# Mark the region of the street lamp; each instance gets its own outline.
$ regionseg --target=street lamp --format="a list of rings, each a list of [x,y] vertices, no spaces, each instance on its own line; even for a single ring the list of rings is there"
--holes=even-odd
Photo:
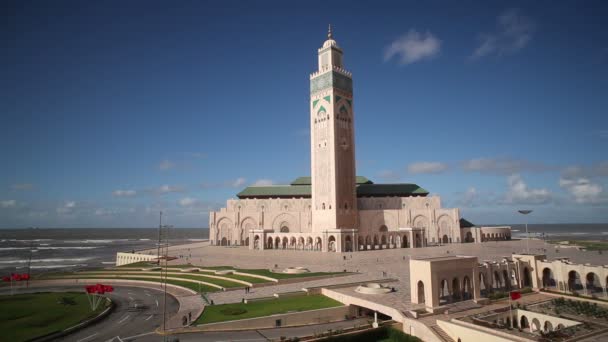
[[[166,228],[165,239],[165,249],[164,258],[165,262],[164,273],[164,287],[163,310],[163,333],[167,332],[166,331],[166,312],[167,290],[167,278],[168,274],[167,274],[169,247],[169,229],[174,227],[171,225],[163,225],[159,228]],[[161,281],[162,279],[162,268],[161,266]],[[160,265],[160,259],[159,262]]]
[[[529,254],[529,239],[528,224],[528,220],[526,216],[525,226],[526,230],[527,241],[526,239],[526,253]],[[533,210],[518,210],[519,213],[523,215],[527,215],[533,212]]]

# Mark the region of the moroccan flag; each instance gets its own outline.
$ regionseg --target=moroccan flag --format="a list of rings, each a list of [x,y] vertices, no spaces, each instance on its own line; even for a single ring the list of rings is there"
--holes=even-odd
[[[85,289],[87,293],[92,294],[90,293],[95,293],[96,291],[96,289],[94,285],[88,285],[84,287],[86,288]]]
[[[521,298],[521,293],[518,291],[512,291],[511,290],[510,295],[511,300],[516,300]]]

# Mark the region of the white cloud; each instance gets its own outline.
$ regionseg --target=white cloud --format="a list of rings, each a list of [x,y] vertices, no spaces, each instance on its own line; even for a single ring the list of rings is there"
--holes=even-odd
[[[436,173],[440,173],[446,171],[448,167],[446,164],[439,162],[416,162],[408,165],[407,169],[409,173],[413,174]]]
[[[461,206],[472,207],[474,203],[478,196],[478,193],[475,187],[470,187],[463,195],[460,202],[463,205]]]
[[[163,160],[159,165],[159,169],[163,171],[165,171],[171,169],[175,167],[175,164],[172,162],[168,160]]]
[[[497,174],[504,174],[506,175],[513,174],[525,171],[543,171],[551,168],[540,163],[536,163],[528,161],[506,158],[478,158],[464,161],[461,164],[463,171],[468,172],[490,173]]]
[[[268,179],[260,179],[256,181],[251,185],[254,186],[269,186],[274,184],[274,182],[272,180]]]
[[[543,188],[541,189],[530,189],[523,180],[520,175],[515,174],[508,177],[508,190],[503,201],[508,204],[543,204],[549,202],[552,198],[552,193],[548,190]]]
[[[112,192],[113,196],[118,197],[131,197],[136,196],[137,192],[134,190],[120,190],[120,189]]]
[[[405,65],[426,59],[430,59],[439,53],[441,48],[441,40],[437,39],[434,35],[429,32],[421,33],[413,29],[411,29],[408,33],[395,40],[391,45],[386,48],[384,58],[385,62],[397,56],[400,64]]]
[[[64,205],[55,209],[58,214],[70,214],[74,210],[76,206],[76,202],[74,201],[66,201]]]
[[[187,197],[180,199],[178,202],[180,206],[185,207],[190,207],[195,205],[198,204],[199,201],[197,199],[189,197]]]
[[[11,185],[11,189],[15,191],[20,191],[32,190],[33,188],[33,184],[29,183],[18,183],[20,184],[15,184]]]
[[[480,45],[475,49],[470,58],[475,60],[491,54],[503,55],[515,53],[527,46],[530,41],[535,30],[535,24],[531,19],[521,14],[521,11],[517,9],[509,9],[497,17],[497,30],[492,33],[488,33],[480,34],[478,38]]]
[[[5,208],[11,208],[16,207],[17,203],[16,200],[2,200],[4,201],[0,201],[0,207]]]
[[[398,173],[394,171],[390,170],[383,170],[378,173],[378,177],[384,180],[391,181],[395,181],[400,179],[401,177],[402,176]]]
[[[236,188],[240,187],[244,185],[246,181],[246,179],[242,177],[239,177],[231,183],[231,186]]]
[[[569,192],[577,203],[597,203],[601,201],[601,196],[603,189],[601,185],[592,182],[588,179],[585,178],[569,179],[561,177],[559,181],[559,185],[564,189]]]
[[[182,192],[183,190],[183,188],[177,186],[163,185],[156,190],[157,193],[162,195],[163,194],[178,192]]]

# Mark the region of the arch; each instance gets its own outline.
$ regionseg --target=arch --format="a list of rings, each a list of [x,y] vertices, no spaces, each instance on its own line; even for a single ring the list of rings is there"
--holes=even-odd
[[[499,271],[494,271],[494,278],[493,284],[494,284],[493,288],[498,289],[502,287],[500,275],[498,272]]]
[[[408,239],[407,235],[403,235],[402,238],[401,243],[401,247],[404,248],[408,248],[409,246]]]
[[[365,249],[373,249],[372,241],[371,236],[367,235],[365,239]]]
[[[319,250],[318,251],[322,250],[322,239],[319,237],[317,237],[315,241],[315,247],[314,245],[315,250]]]
[[[282,249],[287,249],[288,243],[289,241],[287,237],[283,237],[282,242]]]
[[[484,242],[486,241],[486,235],[487,234],[483,233],[481,235],[481,241]]]
[[[217,232],[216,241],[220,241],[219,245],[225,246],[229,245],[229,242],[236,239],[236,232],[234,232],[235,228],[233,222],[228,218],[224,217],[219,220],[216,226],[217,228]],[[226,240],[225,244],[221,241]]]
[[[465,236],[465,241],[466,243],[470,243],[475,241],[474,239],[471,231],[468,231]]]
[[[305,241],[304,237],[299,237],[298,242],[298,249],[302,249],[302,251],[305,247]]]
[[[486,280],[486,275],[482,272],[480,272],[479,275],[480,284],[479,286],[481,295],[487,295],[488,289],[487,283]]]
[[[378,246],[378,237],[379,236],[375,235],[373,237],[373,242],[372,249],[373,249],[377,248],[375,247]]]
[[[363,237],[362,236],[358,236],[358,244],[359,250],[365,250],[366,248],[365,241]]]
[[[511,286],[516,288],[517,286],[518,288],[518,282],[517,275],[514,269],[511,269]]]
[[[419,233],[416,233],[415,235],[415,239],[413,243],[414,243],[414,247],[422,247],[422,239]]]
[[[541,325],[539,320],[537,318],[533,318],[530,327],[530,331],[533,332],[539,331],[541,329]]]
[[[251,229],[252,230],[257,228],[257,225],[256,220],[255,220],[251,217],[248,216],[241,220],[240,228],[245,232],[243,233],[249,233]]]
[[[306,240],[306,249],[309,250],[313,250],[314,248],[313,242],[313,238],[312,237],[308,237]]]
[[[382,224],[379,228],[379,232],[388,232],[388,228],[387,226],[383,224],[383,226]]]
[[[542,279],[543,287],[547,288],[548,287],[554,287],[556,286],[556,282],[554,278],[553,272],[551,268],[545,267],[542,272]]]
[[[402,242],[402,237],[400,235],[396,235],[394,238],[395,249],[396,248],[400,248],[402,243],[401,240]]]
[[[529,268],[527,266],[523,268],[523,286],[526,287],[530,287],[532,286],[531,275]]]
[[[420,215],[416,216],[412,222],[413,222],[413,226],[416,228],[425,228],[425,229],[429,226],[428,221],[428,219],[423,215]]]
[[[445,244],[446,243],[451,243],[450,238],[451,240],[452,232],[452,221],[453,221],[448,215],[444,214],[438,217],[436,223],[437,221],[438,231],[438,237],[441,236],[441,242]]]
[[[561,322],[559,325],[558,323],[556,330],[561,330],[565,328],[565,327]]]
[[[328,239],[328,251],[333,252],[337,251],[336,250],[336,240],[335,236],[331,235]]]
[[[221,241],[220,245],[223,246],[228,246],[228,241],[226,237],[223,237],[221,240]]]
[[[452,281],[452,297],[454,301],[458,301],[461,300],[461,295],[460,282],[458,278],[456,276]]]
[[[275,240],[275,247],[273,248],[278,249],[279,249],[280,244],[281,240],[279,237],[276,237]]]
[[[347,235],[345,238],[345,244],[344,251],[347,252],[352,252],[353,250],[353,246],[352,239],[350,235]]]
[[[472,298],[473,298],[472,291],[472,286],[470,278],[467,276],[466,275],[463,279],[463,292],[462,290],[463,296],[463,300],[468,300]]]
[[[249,237],[246,237],[245,240],[244,246],[245,244],[245,246],[249,246]]]
[[[287,222],[283,222],[282,224],[281,222],[280,228],[280,232],[283,233],[289,233],[289,229],[288,224]]]
[[[603,293],[603,290],[601,285],[599,276],[596,273],[592,272],[588,272],[586,276],[586,287],[589,294],[599,293]]]
[[[254,237],[254,242],[253,240],[254,244],[254,249],[260,249],[260,236],[256,234]]]
[[[267,241],[267,245],[266,248],[269,249],[273,249],[273,239],[272,237],[268,237]]]
[[[571,270],[568,274],[568,287],[569,291],[573,292],[577,291],[582,290],[583,287],[581,281],[579,273],[574,270]]]
[[[450,301],[450,291],[448,282],[446,279],[442,279],[440,283],[439,293],[439,297],[440,303],[446,303]]]
[[[386,235],[381,235],[381,241],[380,248],[385,248],[387,244],[387,239]]]
[[[296,245],[297,241],[295,237],[291,237],[290,239],[290,243],[289,244],[290,248],[295,249],[296,247]]]
[[[522,315],[520,319],[520,322],[519,327],[522,329],[529,327],[529,322],[526,316],[524,315]]]
[[[417,293],[418,303],[420,304],[425,303],[425,302],[424,283],[422,281],[418,281],[417,288]]]
[[[503,276],[505,287],[505,289],[510,290],[511,288],[511,282],[509,280],[512,278],[509,275],[509,274],[508,270],[503,270]]]
[[[281,232],[282,227],[286,227],[290,230],[288,231],[296,230],[297,232],[298,223],[297,225],[297,220],[293,215],[283,212],[275,217],[272,222],[272,229],[276,232]]]
[[[442,239],[442,243],[447,244],[448,242],[448,237],[447,235],[443,235]]]
[[[543,328],[544,332],[549,332],[553,331],[553,326],[550,321],[545,321],[544,326]]]

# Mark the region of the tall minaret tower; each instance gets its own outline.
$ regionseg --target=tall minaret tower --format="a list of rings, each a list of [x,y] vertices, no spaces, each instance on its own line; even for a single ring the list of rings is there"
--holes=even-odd
[[[347,241],[351,241],[350,245],[354,247],[354,235],[346,239],[345,234],[351,235],[356,226],[358,217],[355,178],[354,121],[352,94],[352,74],[343,68],[343,52],[333,38],[330,25],[327,39],[318,51],[318,70],[310,75],[310,99],[312,199],[312,232],[332,231],[338,240],[334,244],[336,251],[345,251]],[[329,240],[326,245],[322,246],[326,251],[329,246]]]

